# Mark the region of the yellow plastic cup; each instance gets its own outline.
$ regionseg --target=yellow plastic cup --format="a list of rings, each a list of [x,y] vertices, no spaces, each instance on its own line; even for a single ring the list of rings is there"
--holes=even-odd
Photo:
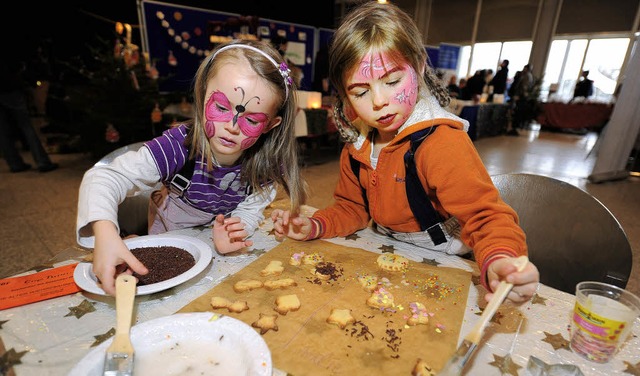
[[[571,337],[570,346],[573,352],[591,361],[599,363],[605,363],[611,360],[620,347],[625,341],[630,333],[636,319],[640,314],[640,298],[628,291],[613,285],[599,282],[587,281],[576,284],[576,301],[571,323]]]

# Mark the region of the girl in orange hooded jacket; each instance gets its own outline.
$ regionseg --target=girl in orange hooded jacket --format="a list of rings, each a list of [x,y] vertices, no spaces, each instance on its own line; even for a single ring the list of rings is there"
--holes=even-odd
[[[489,292],[484,299],[491,299],[493,289],[503,280],[515,284],[507,299],[522,303],[532,297],[539,281],[538,269],[531,263],[518,273],[512,259],[527,254],[525,235],[519,226],[516,212],[502,200],[466,131],[469,123],[444,110],[449,101],[448,93],[428,65],[426,52],[417,27],[411,18],[395,5],[366,2],[348,15],[336,32],[330,48],[330,78],[340,97],[334,109],[342,138],[347,142],[340,159],[340,177],[334,194],[335,204],[317,211],[309,217],[278,209],[271,212],[276,235],[301,240],[346,236],[366,227],[372,218],[379,231],[399,240],[451,254],[460,254],[472,250],[480,269],[483,283]],[[445,231],[446,242],[438,245],[422,228],[410,208],[405,186],[404,156],[410,146],[410,134],[429,128],[429,134],[416,150],[414,158],[418,177],[434,208],[444,220],[439,226]],[[351,162],[352,157],[360,163],[359,173],[355,175]]]

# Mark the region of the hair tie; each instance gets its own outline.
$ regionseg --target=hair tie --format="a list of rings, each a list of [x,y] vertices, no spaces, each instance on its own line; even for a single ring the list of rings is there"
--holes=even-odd
[[[290,76],[290,70],[285,61],[279,64],[270,56],[265,52],[258,48],[249,45],[236,43],[225,46],[219,49],[213,54],[212,59],[213,60],[217,54],[225,50],[233,48],[242,48],[251,50],[256,52],[262,55],[270,61],[278,70],[284,80],[285,86],[285,99],[283,104],[286,103],[287,97],[288,99],[289,88],[292,84],[292,79]]]

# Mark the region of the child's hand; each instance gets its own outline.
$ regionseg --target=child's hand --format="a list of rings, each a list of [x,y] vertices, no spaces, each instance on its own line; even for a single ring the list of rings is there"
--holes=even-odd
[[[102,289],[109,295],[115,295],[115,279],[119,273],[133,274],[135,272],[141,275],[147,274],[148,270],[130,251],[124,242],[120,237],[114,224],[109,221],[96,221],[93,226],[93,230],[95,235],[95,242],[93,256],[93,264],[92,268],[93,272],[99,280]]]
[[[282,238],[286,236],[295,240],[306,240],[311,230],[311,222],[308,217],[300,215],[294,216],[287,210],[276,209],[271,213],[271,218],[274,224],[275,234],[276,238]]]
[[[245,247],[253,246],[253,241],[244,239],[249,235],[245,229],[245,225],[239,217],[234,217],[226,218],[220,213],[215,219],[213,223],[213,239],[214,245],[217,251],[222,254],[225,254],[237,251]]]
[[[510,257],[506,257],[495,260],[491,263],[487,270],[487,275],[490,287],[494,292],[497,288],[501,280],[504,280],[514,285],[511,291],[506,297],[514,303],[522,303],[532,298],[536,291],[539,280],[539,273],[537,268],[533,263],[529,262],[521,272],[518,272],[516,267],[513,263],[516,258]],[[489,301],[494,294],[490,292],[485,295],[485,300]]]

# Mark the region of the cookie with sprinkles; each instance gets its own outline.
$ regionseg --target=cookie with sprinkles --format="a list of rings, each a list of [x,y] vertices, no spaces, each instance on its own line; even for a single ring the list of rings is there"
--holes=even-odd
[[[292,254],[289,260],[289,264],[293,266],[297,266],[301,265],[303,257],[304,257],[305,253],[303,252],[298,252],[300,253],[296,253]]]
[[[394,254],[388,253],[384,253],[379,256],[376,261],[379,268],[386,271],[396,272],[401,271],[405,271],[408,267],[409,263],[408,259],[402,256]]]
[[[374,275],[365,274],[361,274],[357,276],[357,279],[360,284],[363,288],[365,290],[369,292],[371,292],[377,288],[378,284],[378,277]]]
[[[324,262],[324,261],[316,264],[314,268],[311,271],[311,273],[321,280],[325,281],[332,280],[336,280],[343,275],[343,269],[339,267],[333,263],[329,262]]]
[[[425,306],[418,302],[410,302],[409,305],[411,312],[411,316],[407,320],[407,325],[413,326],[418,325],[424,325],[428,324],[429,320],[429,315]]]
[[[388,290],[383,287],[380,287],[373,291],[371,295],[367,300],[367,305],[374,308],[383,309],[390,309],[395,307],[394,298],[392,294]]]
[[[314,266],[323,261],[324,261],[324,257],[321,255],[317,253],[311,253],[313,254],[308,254],[303,256],[302,259],[302,264],[307,265],[312,265]]]

